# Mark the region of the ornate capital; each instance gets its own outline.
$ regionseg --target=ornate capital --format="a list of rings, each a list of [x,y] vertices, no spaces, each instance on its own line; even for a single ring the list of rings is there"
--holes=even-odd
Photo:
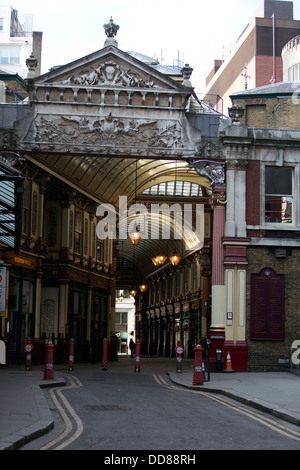
[[[247,167],[248,163],[248,161],[246,160],[238,160],[234,159],[236,160],[227,160],[226,162],[226,166],[228,170],[238,170],[245,171]]]
[[[221,206],[225,206],[227,203],[226,196],[225,192],[221,191],[223,192],[213,194],[210,196],[209,203],[212,207]]]

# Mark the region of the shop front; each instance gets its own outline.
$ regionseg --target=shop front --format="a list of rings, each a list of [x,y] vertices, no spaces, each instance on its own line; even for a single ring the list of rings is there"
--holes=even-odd
[[[24,348],[27,342],[27,338],[33,338],[35,329],[36,298],[37,282],[38,276],[36,268],[36,260],[22,256],[10,255],[6,254],[5,262],[6,266],[8,292],[7,309],[7,316],[1,318],[2,325],[2,335],[6,338],[9,358],[12,363],[19,363],[24,360],[25,354]]]

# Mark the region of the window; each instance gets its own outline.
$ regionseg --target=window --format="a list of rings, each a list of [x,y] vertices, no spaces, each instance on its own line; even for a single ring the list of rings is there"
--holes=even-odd
[[[296,64],[292,66],[288,69],[288,81],[299,81],[299,63]]]
[[[180,181],[176,181],[176,189],[175,186],[175,181],[171,181],[166,183],[160,183],[159,185],[155,185],[151,187],[144,190],[142,194],[149,195],[172,196],[176,195],[177,196],[184,196],[191,197],[189,196],[197,197],[202,196],[202,188],[200,185],[193,183]]]
[[[47,211],[47,228],[48,226],[47,235],[47,245],[50,247],[54,247],[57,243],[57,231],[58,215],[57,208],[55,207],[49,207]]]
[[[3,45],[1,46],[0,47],[0,63],[3,64],[20,64],[20,59],[21,47],[19,46],[15,46]]]
[[[127,325],[127,312],[116,312],[116,320],[116,324],[120,324]]]
[[[4,27],[4,18],[0,18],[0,31],[3,31]]]
[[[265,222],[270,223],[293,223],[293,169],[288,167],[265,167]]]
[[[97,239],[96,246],[96,260],[101,263],[103,263],[104,255],[104,249],[103,242]]]
[[[24,193],[23,206],[22,233],[25,235],[29,236],[30,234],[30,204],[31,186],[30,184],[27,180],[25,183]]]
[[[85,227],[84,234],[84,254],[87,255],[88,255],[88,239],[89,225],[87,217],[85,220],[84,227]]]
[[[75,253],[80,254],[81,254],[82,248],[82,211],[77,209],[75,209],[75,226],[74,233],[75,231],[74,238],[74,249]]]

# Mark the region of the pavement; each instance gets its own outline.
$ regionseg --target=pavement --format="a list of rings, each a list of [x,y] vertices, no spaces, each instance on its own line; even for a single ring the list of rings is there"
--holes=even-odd
[[[292,373],[289,369],[278,372],[230,372],[210,373],[209,379],[205,376],[203,384],[199,385],[193,385],[194,372],[193,360],[183,360],[181,373],[176,372],[176,364],[173,359],[159,358],[148,359],[144,361],[151,365],[150,372],[155,373],[164,371],[174,384],[201,392],[208,392],[221,394],[289,422],[300,427],[300,377],[299,372]],[[17,450],[25,444],[50,431],[54,426],[54,421],[45,396],[43,390],[48,387],[60,387],[66,384],[63,372],[76,375],[76,370],[88,366],[81,364],[76,366],[74,372],[68,372],[67,365],[54,368],[54,380],[45,380],[42,366],[34,367],[29,371],[25,371],[25,367],[19,366],[0,366],[0,450]],[[108,371],[131,364],[133,360],[121,359],[117,362],[108,364]],[[101,364],[88,365],[89,368],[94,367],[97,372],[101,369]],[[146,368],[143,369],[143,358],[141,358],[141,375]]]

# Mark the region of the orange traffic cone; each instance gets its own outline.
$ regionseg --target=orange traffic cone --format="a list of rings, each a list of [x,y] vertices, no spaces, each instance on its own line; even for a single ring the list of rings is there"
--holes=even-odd
[[[232,368],[230,353],[228,351],[227,356],[226,365],[225,372],[234,372],[234,370]]]

